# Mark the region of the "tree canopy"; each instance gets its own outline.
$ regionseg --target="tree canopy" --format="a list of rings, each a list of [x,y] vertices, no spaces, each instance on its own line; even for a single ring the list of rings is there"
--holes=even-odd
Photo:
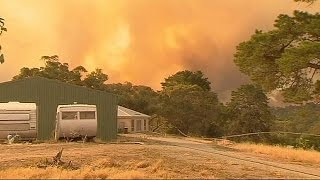
[[[105,84],[104,84],[108,79],[108,75],[104,74],[102,71],[102,69],[98,69],[98,67],[96,70],[86,75],[85,79],[83,81],[83,85],[90,88],[95,89],[104,90],[105,88]],[[81,70],[81,66],[80,69],[78,70]]]
[[[0,35],[5,31],[7,31],[7,28],[5,26],[4,19],[0,17]],[[1,46],[0,44],[0,62],[1,64],[4,63],[4,56],[1,52],[2,47]]]
[[[204,74],[200,71],[196,71],[194,72],[187,70],[183,71],[180,71],[172,75],[167,78],[165,78],[165,81],[161,83],[163,89],[164,88],[174,86],[179,84],[190,85],[197,85],[204,90],[209,91],[211,90],[210,84],[212,83],[209,80],[208,82],[208,78],[204,77]]]
[[[275,125],[274,130],[282,131],[297,132],[304,132],[309,133],[318,134],[320,130],[320,105],[312,103],[307,103],[307,104],[300,106],[290,106],[279,108],[274,108],[272,111],[275,115],[277,117],[277,121]]]
[[[320,128],[320,105],[312,103],[306,103],[305,105],[297,106],[290,106],[279,108],[273,108],[272,112],[276,116],[276,120],[273,125],[271,130],[273,131],[300,132],[308,133],[313,134],[319,134]],[[320,151],[320,137],[315,137],[303,135],[297,136],[298,135],[293,136],[285,135],[277,135],[275,139],[284,145],[291,145],[295,147],[302,148],[311,148]]]
[[[41,59],[45,62],[45,66],[38,68],[32,68],[24,67],[20,69],[20,74],[13,77],[13,80],[23,79],[24,78],[36,76],[44,77],[50,79],[55,79],[64,82],[77,85],[84,86],[95,89],[99,89],[102,90],[104,85],[105,81],[107,81],[108,77],[107,75],[103,73],[101,69],[97,69],[94,71],[88,74],[83,78],[84,73],[87,73],[87,70],[82,66],[78,66],[70,70],[68,63],[62,63],[57,55],[52,56],[43,56]]]
[[[211,90],[210,83],[201,71],[194,71],[185,70],[176,73],[166,78],[162,85],[162,90],[160,93],[161,107],[160,114],[167,119],[174,128],[173,131],[179,130],[186,134],[190,133],[205,136],[209,135],[216,136],[221,133],[220,123],[221,111],[222,106],[219,102],[216,93]]]
[[[312,14],[307,12],[295,11],[292,16],[281,14],[276,20],[274,25],[275,29],[270,31],[265,32],[257,30],[250,40],[242,43],[238,45],[234,60],[237,66],[239,66],[241,71],[250,77],[252,81],[259,84],[267,91],[278,90],[282,91],[286,101],[298,103],[312,99],[316,95],[320,93],[314,90],[320,89],[320,36],[320,13]]]
[[[228,123],[229,128],[228,131],[231,134],[240,134],[245,133],[260,132],[269,131],[273,118],[268,105],[268,99],[262,89],[253,85],[243,85],[235,91],[232,91],[231,97],[231,101],[227,104],[228,114],[229,118]]]
[[[180,84],[163,89],[161,95],[162,104],[161,111],[161,115],[168,119],[171,124],[176,128],[187,134],[195,134],[204,136],[209,134],[215,136],[219,134],[221,129],[219,127],[220,104],[217,97],[216,93],[203,90],[200,86],[196,85],[191,85]]]

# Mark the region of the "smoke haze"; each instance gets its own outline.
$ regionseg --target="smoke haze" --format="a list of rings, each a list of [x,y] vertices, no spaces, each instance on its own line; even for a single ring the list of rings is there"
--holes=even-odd
[[[99,0],[88,1],[84,0],[56,0],[46,1],[34,0],[24,1],[12,0],[8,1],[0,0],[1,8],[0,16],[5,18],[8,31],[1,36],[1,43],[6,59],[6,63],[0,66],[0,81],[7,81],[17,74],[22,67],[37,67],[44,64],[39,60],[42,55],[59,55],[63,62],[68,62],[71,66],[84,65],[89,71],[100,67],[109,77],[108,83],[129,81],[138,84],[148,85],[156,89],[160,89],[160,83],[166,77],[180,70],[188,69],[193,70],[201,70],[208,76],[214,90],[219,93],[221,100],[227,99],[231,91],[243,83],[248,82],[248,78],[241,74],[233,63],[233,54],[237,45],[241,42],[247,40],[256,29],[267,30],[271,28],[277,15],[282,13],[291,14],[293,10],[298,9],[314,12],[320,9],[319,3],[309,7],[305,4],[294,3],[293,0],[219,0]]]

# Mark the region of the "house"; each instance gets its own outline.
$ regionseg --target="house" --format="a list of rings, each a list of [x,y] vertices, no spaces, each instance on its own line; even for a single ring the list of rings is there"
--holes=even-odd
[[[149,131],[149,124],[150,116],[121,106],[118,106],[118,121],[117,119],[118,132],[125,132],[123,133],[132,132],[142,132]]]

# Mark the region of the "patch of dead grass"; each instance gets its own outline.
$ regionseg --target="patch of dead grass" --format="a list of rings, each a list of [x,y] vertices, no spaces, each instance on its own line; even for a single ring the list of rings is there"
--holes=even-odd
[[[146,168],[150,166],[150,163],[146,161],[141,161],[137,163],[136,166],[138,168]]]
[[[271,157],[278,159],[285,160],[302,162],[315,164],[319,164],[320,162],[320,152],[313,150],[294,149],[281,146],[276,146],[259,144],[241,143],[237,144],[234,144],[232,147],[239,150],[249,152],[253,152],[253,153],[269,155]]]
[[[41,169],[37,168],[21,168],[13,169],[11,168],[0,172],[0,178],[3,179],[22,179],[20,178],[27,179],[55,179],[59,178],[64,179],[104,179],[108,178],[115,179],[123,178],[128,179],[139,179],[147,177],[146,173],[135,170],[130,170],[124,171],[119,169],[113,168],[92,169],[91,167],[85,167],[78,170],[67,170],[54,167],[52,168]]]
[[[144,160],[140,161],[133,161],[123,162],[115,160],[111,158],[104,158],[95,161],[76,170],[58,168],[56,167],[40,168],[34,167],[30,167],[10,168],[0,171],[0,179],[58,179],[56,178],[63,179],[104,179],[108,178],[115,179],[137,179],[154,177],[167,178],[167,172],[162,170],[163,164],[163,160],[155,160],[153,163],[149,161]]]

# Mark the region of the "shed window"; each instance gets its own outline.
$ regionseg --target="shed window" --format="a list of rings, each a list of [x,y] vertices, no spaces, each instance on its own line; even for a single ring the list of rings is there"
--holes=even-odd
[[[75,119],[76,121],[77,117],[77,112],[62,112],[61,116],[62,114],[62,120],[71,120]]]
[[[95,119],[95,111],[83,111],[85,112],[80,112],[80,119]]]

